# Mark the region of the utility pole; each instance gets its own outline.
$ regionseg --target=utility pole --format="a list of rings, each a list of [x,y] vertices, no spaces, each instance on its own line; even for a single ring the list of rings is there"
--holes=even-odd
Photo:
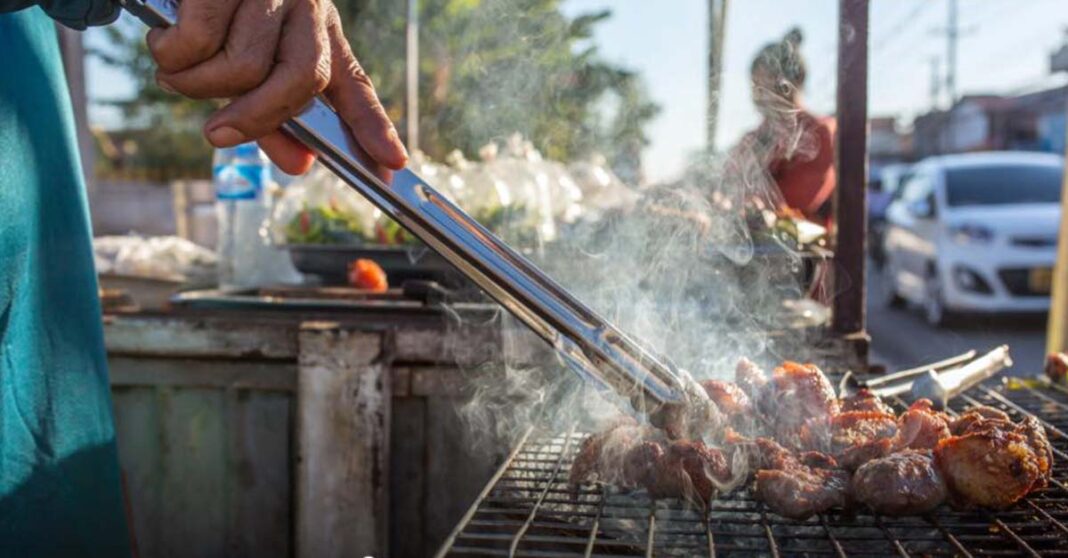
[[[708,5],[709,40],[708,63],[708,90],[706,139],[708,153],[715,152],[716,135],[718,126],[719,103],[720,97],[723,50],[725,27],[727,14],[728,0],[709,0]]]
[[[941,82],[940,61],[937,56],[933,56],[930,60],[931,73],[930,80],[930,110],[933,112],[938,109],[940,100],[941,88]]]
[[[419,50],[418,35],[419,31],[418,10],[418,0],[408,0],[408,8],[406,28],[406,139],[408,150],[414,151],[419,149]]]
[[[953,109],[953,104],[957,102],[957,44],[960,39],[960,22],[957,17],[957,0],[946,0],[949,5],[949,14],[946,22],[945,35],[945,92],[949,99],[949,108]]]
[[[958,0],[947,0],[948,4],[948,19],[946,32],[947,38],[947,56],[946,90],[948,97],[949,105],[950,109],[957,100],[956,80],[957,66],[957,56],[958,42],[960,33],[958,17]]]

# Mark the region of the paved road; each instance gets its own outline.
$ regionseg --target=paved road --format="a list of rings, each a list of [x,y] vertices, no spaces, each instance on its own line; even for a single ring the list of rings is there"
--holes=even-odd
[[[877,295],[880,286],[878,277],[869,277],[868,330],[872,338],[873,362],[883,362],[893,369],[907,368],[962,353],[970,349],[975,349],[981,352],[1002,344],[1008,344],[1015,363],[1013,373],[1020,375],[1031,375],[1040,372],[1045,352],[1045,330],[1046,320],[1045,315],[1025,318],[969,317],[960,319],[950,328],[935,328],[928,326],[918,308],[892,309],[883,306]]]

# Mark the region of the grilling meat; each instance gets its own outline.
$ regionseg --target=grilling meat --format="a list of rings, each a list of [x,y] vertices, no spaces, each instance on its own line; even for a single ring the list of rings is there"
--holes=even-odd
[[[787,518],[802,519],[836,508],[845,508],[855,501],[882,515],[926,514],[948,499],[956,505],[1005,508],[1050,481],[1054,454],[1041,423],[1032,416],[1014,423],[1006,413],[991,407],[977,405],[955,419],[935,409],[929,400],[918,400],[899,416],[867,389],[839,401],[826,377],[816,366],[786,362],[768,378],[758,366],[743,358],[736,369],[736,383],[714,380],[688,383],[691,404],[661,411],[649,417],[663,432],[642,426],[627,417],[583,441],[571,470],[571,483],[604,482],[631,489],[645,488],[653,498],[681,498],[705,506],[721,493],[753,479],[755,496],[774,512]],[[714,440],[719,447],[708,446],[703,440]]]
[[[727,460],[722,451],[707,446],[701,441],[674,441],[666,450],[656,465],[653,483],[647,487],[651,496],[655,498],[666,497],[682,498],[693,502],[706,504],[714,499],[719,487],[730,484],[732,475]]]
[[[867,388],[860,388],[857,392],[840,400],[840,407],[841,412],[860,411],[876,412],[887,414],[893,414],[893,410],[877,395]]]
[[[839,413],[839,403],[830,382],[819,368],[812,364],[803,364],[787,361],[782,366],[775,369],[770,382],[764,389],[761,405],[763,414],[773,422],[773,430],[776,440],[787,447],[798,449],[802,447],[801,432],[807,421],[815,424],[829,420]]]
[[[651,486],[656,482],[657,465],[664,455],[664,450],[662,445],[654,441],[646,440],[632,447],[625,455],[623,461],[623,477],[626,487],[637,488]]]
[[[853,470],[868,461],[885,455],[892,450],[892,438],[897,434],[897,422],[892,414],[866,411],[852,411],[838,414],[826,421],[808,421],[802,429],[800,438],[804,447],[830,453],[844,469]]]
[[[686,439],[700,439],[709,434],[717,435],[726,423],[726,419],[715,403],[711,401],[705,389],[699,384],[687,376],[683,380],[684,402],[664,405],[650,414],[650,423],[663,431],[671,440]],[[644,408],[638,401],[634,408]]]
[[[631,418],[622,418],[616,420],[610,427],[603,431],[589,436],[582,443],[570,470],[570,484],[575,485],[590,482],[618,483],[623,480],[619,465],[623,456],[641,440],[644,430]]]
[[[846,506],[848,499],[849,474],[844,470],[809,466],[800,460],[790,460],[785,463],[785,467],[778,469],[763,469],[756,472],[755,491],[756,497],[763,502],[774,512],[782,516],[794,519],[805,519],[815,514]]]
[[[1048,354],[1044,367],[1044,371],[1048,378],[1054,382],[1063,382],[1068,375],[1068,354],[1056,352]]]
[[[909,449],[934,449],[941,440],[950,437],[949,417],[944,414],[933,409],[931,402],[926,399],[922,399],[912,404],[909,409],[898,418],[897,433],[892,444],[894,450]]]
[[[716,406],[720,412],[724,414],[731,425],[742,430],[749,431],[754,420],[753,406],[746,392],[733,383],[719,380],[707,380],[700,383],[710,399]]]
[[[970,429],[977,424],[982,424],[988,421],[1011,422],[1010,417],[1004,412],[992,407],[984,406],[977,406],[971,408],[967,411],[949,423],[951,433],[955,435],[959,435]]]
[[[906,450],[867,462],[856,470],[851,482],[851,494],[854,499],[880,514],[896,516],[928,513],[945,500],[947,493],[946,485],[941,473],[935,465],[931,451]]]
[[[765,371],[756,364],[745,358],[741,358],[736,366],[735,375],[735,384],[744,392],[745,392],[753,405],[759,407],[766,388],[769,382],[768,376]]]
[[[1044,485],[1049,475],[1050,461],[1044,434],[1027,424],[1018,425],[998,419],[970,422],[962,434],[940,441],[935,451],[936,461],[954,495],[965,505],[974,505],[998,509],[1010,506],[1035,489]]]

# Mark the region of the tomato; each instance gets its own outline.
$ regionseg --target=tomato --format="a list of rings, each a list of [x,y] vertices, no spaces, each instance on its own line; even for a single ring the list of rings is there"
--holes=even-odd
[[[373,261],[368,259],[357,259],[349,264],[348,269],[348,280],[350,285],[361,289],[365,289],[374,292],[386,292],[389,288],[387,276],[383,269],[379,265]]]

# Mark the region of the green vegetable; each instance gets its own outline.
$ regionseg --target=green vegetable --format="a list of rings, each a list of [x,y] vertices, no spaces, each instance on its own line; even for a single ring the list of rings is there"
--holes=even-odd
[[[305,207],[285,226],[286,241],[291,244],[359,244],[367,240],[358,217],[333,208],[327,205],[323,205],[312,208]]]

